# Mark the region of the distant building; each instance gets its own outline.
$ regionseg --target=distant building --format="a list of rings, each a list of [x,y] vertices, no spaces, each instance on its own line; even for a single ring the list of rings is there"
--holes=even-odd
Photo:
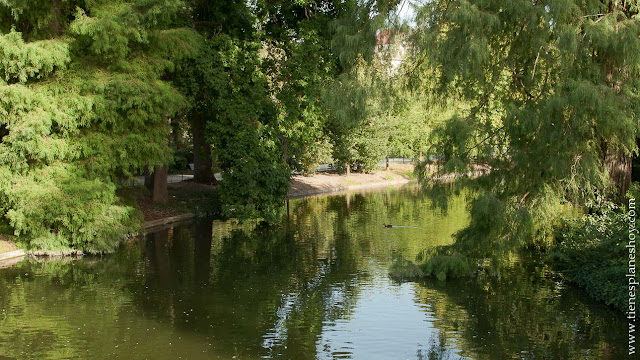
[[[376,36],[376,43],[375,52],[378,56],[383,67],[387,69],[389,77],[397,74],[401,65],[405,58],[407,49],[406,35],[389,29],[383,29],[378,32]]]

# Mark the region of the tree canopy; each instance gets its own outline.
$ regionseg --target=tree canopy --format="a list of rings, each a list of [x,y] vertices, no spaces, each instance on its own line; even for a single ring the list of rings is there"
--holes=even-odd
[[[9,229],[31,249],[110,251],[121,237],[135,229],[139,219],[135,209],[116,196],[116,188],[144,168],[163,172],[173,160],[171,141],[187,128],[193,144],[197,181],[214,182],[213,171],[220,171],[224,179],[218,188],[225,215],[240,218],[260,218],[271,223],[278,220],[292,171],[310,172],[322,157],[327,158],[333,144],[339,142],[325,92],[340,75],[347,77],[360,59],[370,59],[378,19],[396,3],[323,1],[275,2],[149,0],[111,1],[54,0],[29,3],[8,0],[0,2],[0,205],[3,229]]]
[[[27,2],[6,0],[0,2],[0,228],[14,232],[32,248],[111,251],[117,239],[134,230],[140,219],[135,209],[116,195],[116,189],[144,169],[161,170],[173,162],[176,143],[192,145],[196,182],[216,184],[215,171],[223,175],[217,189],[225,217],[256,218],[272,224],[279,220],[292,173],[311,173],[321,161],[334,163],[340,172],[372,171],[385,156],[427,157],[420,176],[430,178],[433,163],[440,174],[469,172],[479,165],[492,171],[480,181],[482,192],[471,204],[472,224],[458,235],[470,250],[482,253],[487,247],[511,249],[515,245],[544,245],[552,236],[557,213],[568,205],[583,205],[601,195],[622,200],[630,182],[631,156],[637,153],[638,109],[640,98],[640,31],[638,1],[572,0],[548,1],[447,0],[426,2],[417,6],[415,25],[408,27],[397,23],[399,1],[347,0],[297,1],[63,0]],[[392,42],[407,52],[402,65],[391,70]]]
[[[453,118],[434,134],[431,153],[436,155],[442,172],[466,172],[475,164],[483,164],[491,168],[491,175],[483,181],[483,194],[471,204],[472,224],[460,234],[470,248],[480,252],[494,248],[514,249],[514,244],[543,244],[552,238],[553,217],[562,203],[584,204],[599,193],[608,192],[613,196],[623,196],[629,186],[631,155],[637,153],[640,55],[640,26],[637,1],[479,1],[456,0],[429,2],[419,9],[414,39],[423,74],[435,84],[433,89],[443,96],[465,100],[471,104],[471,109]]]
[[[177,60],[195,51],[193,31],[181,25],[181,1],[137,1],[125,2],[93,1],[89,3],[56,1],[38,6],[8,1],[0,4],[1,23],[10,26],[9,30],[0,34],[0,123],[2,130],[0,146],[0,208],[15,234],[30,239],[28,247],[53,249],[68,248],[101,251],[112,249],[115,239],[124,236],[135,222],[133,209],[123,204],[115,195],[116,183],[122,176],[129,176],[145,164],[156,165],[167,163],[170,153],[168,147],[168,120],[187,105],[184,97],[165,80],[166,74],[174,69]]]

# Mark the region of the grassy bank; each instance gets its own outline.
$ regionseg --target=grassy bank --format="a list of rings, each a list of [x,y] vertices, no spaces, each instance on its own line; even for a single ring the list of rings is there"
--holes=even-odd
[[[555,227],[555,240],[546,248],[523,247],[511,250],[514,253],[541,258],[563,277],[568,282],[583,289],[592,299],[602,302],[622,312],[628,311],[628,285],[626,276],[629,264],[629,256],[628,243],[630,218],[626,206],[613,204],[605,199],[588,207],[585,214],[561,219]],[[418,258],[416,263],[402,259],[397,260],[392,267],[390,276],[400,279],[416,279],[424,277],[434,277],[442,280],[459,277],[472,276],[482,270],[487,270],[487,263],[492,268],[499,268],[502,257],[485,258],[469,257],[463,244],[455,243],[451,245],[432,249]]]

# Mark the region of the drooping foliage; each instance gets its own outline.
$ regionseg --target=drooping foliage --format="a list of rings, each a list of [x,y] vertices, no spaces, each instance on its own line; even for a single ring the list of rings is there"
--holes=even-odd
[[[370,66],[374,58],[374,50],[376,43],[376,30],[382,26],[383,15],[376,16],[371,10],[375,6],[375,2],[364,2],[359,4],[354,2],[343,16],[333,21],[331,25],[333,30],[332,49],[336,54],[341,71],[338,77],[327,89],[325,93],[325,107],[329,114],[326,127],[333,143],[333,157],[338,170],[342,172],[360,168],[366,171],[371,169],[374,163],[367,162],[367,153],[362,151],[370,150],[374,157],[382,157],[383,153],[380,149],[379,142],[375,141],[364,144],[358,140],[363,138],[368,139],[372,129],[366,123],[376,114],[369,106],[375,97],[374,92],[378,89],[377,84],[381,84],[379,75],[375,68]]]
[[[376,114],[369,105],[374,97],[376,74],[371,68],[363,64],[358,68],[352,70],[348,73],[342,74],[330,85],[325,94],[325,106],[328,110],[329,116],[327,120],[327,127],[333,143],[333,157],[339,171],[346,171],[347,167],[356,169],[361,166],[367,167],[368,163],[357,160],[364,160],[358,153],[357,144],[362,149],[362,142],[358,140],[358,135],[367,138],[367,122]],[[383,151],[379,151],[379,145],[375,157],[383,158]]]
[[[637,1],[482,1],[457,0],[427,2],[420,10],[414,40],[426,74],[438,84],[436,90],[443,95],[468,101],[472,106],[470,110],[453,118],[435,133],[431,159],[438,161],[442,172],[467,172],[475,163],[491,167],[491,175],[482,182],[485,193],[471,204],[472,224],[458,235],[461,242],[481,256],[495,249],[508,251],[530,245],[545,246],[553,239],[553,226],[564,203],[583,204],[599,190],[615,187],[617,194],[624,194],[630,174],[630,156],[637,151],[638,120],[636,110],[640,104],[640,26]]]
[[[92,251],[110,251],[122,236],[133,229],[137,222],[133,208],[125,206],[115,195],[116,181],[132,174],[146,164],[155,165],[166,164],[168,160],[168,122],[173,114],[186,106],[183,96],[163,79],[174,69],[175,60],[193,53],[194,33],[181,26],[182,1],[94,2],[51,1],[52,12],[47,12],[48,6],[26,6],[21,2],[7,1],[0,4],[1,24],[11,24],[12,29],[0,34],[0,128],[0,206],[2,217],[30,248],[53,250],[68,248]]]
[[[332,140],[334,160],[339,171],[352,169],[367,172],[374,170],[378,162],[388,155],[417,157],[426,146],[427,135],[434,124],[441,121],[440,113],[449,111],[420,97],[426,93],[430,98],[429,91],[408,91],[401,85],[406,73],[411,71],[412,64],[419,62],[411,58],[407,50],[412,46],[407,40],[412,31],[401,23],[397,11],[404,6],[403,2],[390,1],[371,2],[366,1],[357,3],[331,24],[333,29],[332,48],[338,59],[341,73],[325,92],[325,105],[328,114],[326,129]]]

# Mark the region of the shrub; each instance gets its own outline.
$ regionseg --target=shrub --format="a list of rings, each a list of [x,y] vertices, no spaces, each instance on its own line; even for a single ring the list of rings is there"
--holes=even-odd
[[[599,199],[589,205],[589,213],[577,219],[564,220],[562,224],[557,229],[555,246],[549,253],[552,264],[571,282],[583,288],[591,297],[614,307],[622,311],[627,307],[627,284],[625,275],[627,270],[627,251],[625,247],[628,240],[628,217],[626,208],[605,200]]]

